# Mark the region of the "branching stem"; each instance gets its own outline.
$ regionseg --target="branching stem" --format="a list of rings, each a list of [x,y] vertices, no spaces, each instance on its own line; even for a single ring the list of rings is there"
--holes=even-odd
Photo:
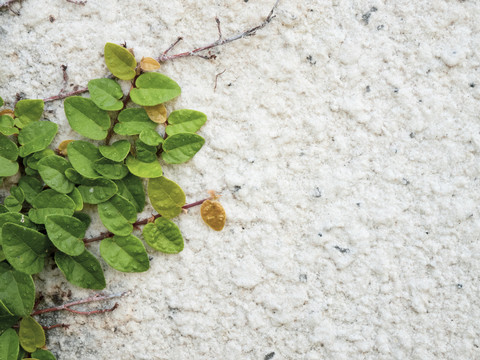
[[[64,304],[60,306],[37,310],[31,313],[31,316],[38,315],[50,312],[61,311],[65,310],[76,314],[87,315],[99,314],[101,313],[110,312],[114,310],[119,306],[117,302],[113,307],[104,309],[100,309],[91,311],[78,311],[70,308],[73,306],[89,303],[108,300],[114,298],[122,297],[128,295],[129,291],[121,293],[108,295],[95,294],[94,296]],[[55,326],[56,327],[62,326],[64,324],[60,324]]]
[[[190,51],[177,54],[173,55],[168,55],[168,52],[172,50],[178,43],[182,38],[178,38],[157,60],[161,62],[164,62],[184,57],[194,56],[198,56],[207,59],[211,59],[215,58],[215,55],[204,56],[198,53],[220,46],[224,45],[229,43],[246,37],[255,35],[258,30],[260,30],[270,23],[275,16],[274,13],[280,0],[276,0],[276,1],[269,14],[262,23],[241,33],[232,36],[227,38],[223,38],[220,25],[220,20],[217,18],[215,18],[219,35],[219,37],[216,41],[212,43],[195,49]]]
[[[91,238],[87,238],[83,239],[83,241],[86,245],[91,243],[94,242],[100,241],[106,238],[109,238],[114,236],[114,234],[110,232],[105,232],[101,233],[97,236]],[[132,224],[134,228],[138,228],[140,226],[145,225],[150,222],[162,216],[159,213],[148,218],[143,219],[139,220],[133,224]],[[193,203],[187,204],[182,207],[184,210],[203,204],[205,201],[210,199],[211,198],[207,198],[200,200]]]

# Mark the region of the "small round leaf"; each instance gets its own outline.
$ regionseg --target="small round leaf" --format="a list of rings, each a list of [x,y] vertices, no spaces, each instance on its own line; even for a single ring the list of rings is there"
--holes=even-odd
[[[88,87],[91,98],[94,103],[100,108],[104,110],[111,111],[117,111],[123,109],[123,103],[119,99],[123,98],[123,93],[121,88],[119,84],[115,81],[111,79],[105,78],[97,79],[88,81]]]
[[[160,177],[149,179],[147,188],[150,201],[155,210],[161,215],[167,218],[172,218],[181,213],[183,204],[185,206],[185,194],[181,188],[174,182],[162,176]]]
[[[22,347],[28,352],[34,352],[38,348],[44,347],[46,339],[44,331],[41,325],[35,320],[29,316],[23,318],[20,323],[19,336],[19,340]]]
[[[166,133],[170,136],[180,133],[194,133],[200,129],[205,123],[207,119],[206,115],[204,113],[197,111],[184,109],[174,111],[169,115],[168,120],[168,125],[166,129]]]
[[[130,155],[127,157],[126,164],[130,172],[135,175],[139,177],[148,178],[153,178],[162,176],[163,172],[160,163],[156,160],[152,162],[148,163],[143,162],[137,159]]]
[[[43,181],[51,188],[61,193],[68,193],[72,191],[75,185],[67,179],[65,175],[66,170],[71,167],[70,163],[62,157],[55,155],[42,158],[38,163],[38,171]]]
[[[121,179],[126,176],[129,172],[127,167],[122,163],[117,162],[104,158],[97,160],[94,164],[94,169],[100,174],[106,178],[116,180]]]
[[[164,253],[174,254],[182,251],[184,247],[184,243],[183,238],[177,225],[166,218],[161,217],[156,219],[154,223],[150,223],[145,226],[143,230],[143,236],[147,243],[153,248]]]
[[[101,109],[90,99],[78,96],[71,96],[64,100],[64,107],[65,113],[68,121],[73,130],[86,137],[95,140],[103,140],[107,135],[110,124],[110,118],[107,112]]]
[[[106,158],[113,161],[118,162],[122,162],[127,156],[130,151],[131,145],[129,141],[125,140],[120,140],[115,142],[111,145],[103,145],[99,147],[100,153]]]
[[[119,271],[126,272],[143,272],[149,269],[149,258],[142,241],[133,235],[127,236],[116,236],[102,240],[100,246],[100,252],[102,257],[110,266]]]
[[[58,251],[55,254],[55,262],[70,283],[83,288],[99,290],[104,289],[106,285],[104,274],[99,261],[86,249],[80,256],[71,256]]]
[[[136,73],[135,71],[136,65],[136,61],[133,55],[125,48],[119,45],[111,43],[106,43],[104,50],[105,61],[108,68],[113,75],[120,79],[125,80],[129,80],[134,78]]]
[[[32,203],[33,208],[29,210],[29,217],[35,224],[45,224],[46,218],[49,215],[66,215],[70,216],[73,215],[76,205],[74,201],[70,197],[65,194],[59,193],[52,189],[48,189],[43,191],[35,197]]]
[[[44,100],[37,100],[25,99],[17,102],[15,106],[15,124],[18,128],[22,128],[31,123],[40,120],[43,113],[44,107]]]
[[[163,143],[164,140],[161,135],[158,134],[155,130],[147,129],[141,132],[139,136],[139,139],[146,144],[152,146],[157,146]]]
[[[49,238],[56,247],[61,251],[72,256],[78,256],[83,252],[85,248],[83,240],[87,228],[83,222],[73,216],[57,215],[51,215],[46,218],[45,227]]]
[[[136,81],[136,88],[132,89],[130,93],[132,101],[142,106],[154,106],[170,100],[181,94],[181,88],[177,83],[165,75],[157,73],[146,73],[139,76]]]
[[[16,270],[3,261],[0,265],[0,298],[7,309],[15,315],[22,316],[26,316],[30,314],[34,306],[35,298],[35,288],[32,276]]]
[[[79,173],[85,177],[90,178],[97,178],[101,176],[95,171],[95,162],[102,158],[102,157],[98,149],[95,145],[91,143],[86,141],[78,140],[79,141],[74,141],[68,144],[67,149],[68,153],[68,157],[74,169]]]
[[[79,191],[85,203],[92,204],[98,204],[108,200],[116,193],[118,189],[116,185],[112,180],[101,178],[97,179],[85,179],[82,183],[78,188]]]
[[[143,108],[129,108],[124,110],[118,115],[118,119],[119,123],[116,124],[114,128],[115,133],[122,135],[135,135],[140,134],[143,130],[150,129],[154,130],[157,126],[157,124],[151,121],[146,112]]]
[[[125,198],[132,203],[135,207],[137,212],[142,212],[144,208],[145,204],[145,194],[144,187],[142,179],[132,174],[127,175],[127,176],[120,180],[115,181],[118,188],[118,194]]]
[[[191,159],[201,148],[205,142],[205,139],[200,136],[196,134],[190,133],[180,133],[167,137],[163,144],[163,148],[162,159],[167,163],[172,164],[176,164],[183,163]]]
[[[126,199],[119,195],[114,195],[112,198],[98,205],[98,212],[102,222],[108,230],[117,235],[126,236],[130,234],[133,230],[132,224],[136,221],[136,207]]]
[[[5,360],[16,360],[18,356],[19,350],[19,338],[16,331],[12,328],[8,329],[0,335],[0,359]]]
[[[44,150],[51,142],[55,136],[57,132],[58,128],[57,124],[47,121],[37,121],[27,124],[19,133],[18,138],[18,142],[22,145],[19,149],[19,154],[21,157],[25,157],[30,154]]]

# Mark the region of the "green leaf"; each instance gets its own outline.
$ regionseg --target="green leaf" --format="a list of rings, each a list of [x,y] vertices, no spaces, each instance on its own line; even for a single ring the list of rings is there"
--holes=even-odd
[[[79,174],[75,169],[71,168],[70,168],[65,171],[65,175],[69,181],[73,182],[75,184],[80,184],[88,180],[89,179]]]
[[[4,105],[4,101],[2,97],[0,97],[0,107]]]
[[[116,236],[102,240],[100,246],[100,252],[102,257],[110,266],[119,271],[126,272],[143,272],[149,269],[149,258],[142,241],[133,235],[127,236]]]
[[[5,223],[2,228],[2,245],[7,261],[17,270],[29,274],[35,274],[41,272],[44,266],[44,261],[47,254],[47,251],[50,245],[47,236],[35,230],[19,225],[12,223]]]
[[[143,162],[149,163],[150,162],[156,161],[157,159],[156,153],[157,149],[155,146],[151,146],[144,143],[140,140],[136,139],[138,140],[135,143],[136,147],[135,147],[137,159]]]
[[[64,100],[64,107],[65,113],[68,121],[73,130],[86,137],[95,140],[103,140],[107,135],[110,124],[110,118],[107,112],[101,109],[90,99],[78,96],[71,96]]]
[[[5,206],[9,211],[14,212],[18,212],[22,209],[22,205],[25,199],[25,196],[22,189],[16,186],[12,186],[10,190],[10,194],[9,196],[5,198],[4,203]]]
[[[11,329],[7,329],[0,337],[0,360],[16,360],[19,352],[19,338],[15,330]]]
[[[13,269],[12,267],[5,263],[0,263],[0,299],[9,311],[15,315],[22,316],[26,316],[30,314],[33,309],[35,300],[35,288],[33,280],[31,276]]]
[[[19,317],[14,315],[5,305],[0,299],[0,334],[4,331],[9,328],[13,325],[18,322]],[[2,346],[0,343],[0,360],[3,358],[1,358],[2,350]]]
[[[158,73],[148,72],[150,73],[145,73],[139,76],[136,81],[136,88],[132,89],[130,95],[133,102],[142,106],[152,106],[160,104],[170,100],[180,95],[181,89],[178,84],[167,76]]]
[[[91,219],[89,215],[85,213],[79,212],[75,212],[73,216],[82,222],[85,226],[87,228],[87,230],[91,223]]]
[[[0,214],[8,213],[9,212],[7,208],[3,205],[0,204]]]
[[[122,162],[126,157],[130,151],[131,145],[129,141],[125,140],[120,140],[110,145],[103,145],[99,147],[100,153],[106,158],[116,162]]]
[[[19,154],[22,158],[28,155],[45,149],[51,142],[55,136],[57,132],[58,128],[57,124],[47,121],[37,121],[31,123],[27,125],[19,132],[18,139],[19,144],[24,145],[19,148]]]
[[[59,193],[52,189],[48,189],[43,191],[35,197],[32,204],[34,208],[30,209],[29,216],[32,221],[37,224],[45,224],[46,216],[51,215],[66,215],[70,216],[73,215],[76,205],[74,201],[70,197],[65,194]]]
[[[34,352],[31,355],[33,359],[42,360],[56,360],[55,356],[49,351],[47,350],[39,349]]]
[[[72,216],[58,215],[49,215],[46,219],[45,225],[48,237],[59,250],[71,256],[79,256],[85,249],[83,240],[87,228],[82,221]]]
[[[126,164],[130,172],[135,175],[139,177],[148,178],[152,178],[162,176],[163,172],[160,163],[156,160],[152,162],[148,163],[143,162],[137,159],[130,155],[127,157]]]
[[[201,148],[205,142],[205,139],[200,136],[196,134],[190,133],[180,133],[167,137],[163,144],[163,148],[162,159],[167,163],[172,164],[176,164],[183,163],[191,159]]]
[[[22,128],[30,123],[38,121],[41,117],[43,113],[44,108],[44,104],[43,100],[32,100],[28,99],[26,100],[21,100],[16,103],[15,108],[15,124],[18,128]]]
[[[19,347],[19,351],[18,355],[17,360],[25,359],[25,356],[27,356],[27,354],[25,350],[21,347]]]
[[[123,109],[123,103],[119,99],[123,98],[123,93],[121,88],[119,84],[115,81],[111,79],[105,78],[95,79],[88,82],[88,87],[91,98],[94,103],[101,109],[109,111],[117,111]]]
[[[75,202],[76,206],[74,210],[76,211],[80,211],[82,210],[84,205],[83,203],[83,199],[78,189],[79,188],[74,187],[73,191],[68,194],[67,195]]]
[[[166,218],[161,217],[156,219],[154,223],[148,223],[143,230],[143,236],[146,242],[153,248],[164,253],[174,254],[182,251],[184,247],[184,240],[177,225]]]
[[[120,180],[115,181],[118,188],[118,194],[125,198],[132,203],[135,207],[137,212],[142,212],[144,208],[145,204],[145,194],[144,187],[142,179],[132,174],[127,175],[127,176]]]
[[[136,61],[133,55],[125,48],[119,45],[111,43],[106,43],[104,51],[105,61],[108,68],[113,75],[122,80],[129,80],[134,78],[136,74],[135,70],[136,66]]]
[[[67,194],[71,192],[74,188],[74,184],[67,179],[65,175],[65,172],[67,169],[72,167],[68,161],[62,157],[56,155],[53,155],[42,158],[38,163],[38,171],[44,183],[50,187],[58,192]]]
[[[180,133],[194,133],[200,129],[205,123],[207,119],[206,115],[199,111],[184,109],[174,111],[169,115],[168,120],[168,125],[166,128],[166,132],[169,136],[174,135]]]
[[[141,141],[148,145],[153,146],[157,146],[163,143],[164,140],[161,135],[158,134],[155,130],[149,129],[145,129],[140,133],[139,138]]]
[[[136,207],[126,199],[119,195],[115,195],[110,199],[98,205],[98,211],[101,221],[109,231],[117,235],[126,236],[130,234],[133,230],[132,224],[136,221]]]
[[[147,189],[148,195],[151,203],[155,210],[161,215],[167,218],[172,218],[181,213],[186,198],[182,189],[174,182],[162,176],[160,177],[149,179]]]
[[[0,133],[1,133],[8,136],[9,135],[18,134],[18,129],[12,125],[14,125],[14,119],[11,117],[7,115],[1,115],[0,118]]]
[[[55,262],[70,283],[83,288],[99,290],[105,288],[106,284],[102,268],[98,260],[86,249],[80,256],[71,256],[58,251],[55,254]]]
[[[106,178],[111,179],[118,180],[116,179],[121,179],[126,176],[129,172],[127,167],[122,163],[117,162],[104,158],[97,160],[94,164],[94,169],[100,174]]]
[[[90,178],[97,178],[101,176],[95,171],[94,166],[94,162],[102,158],[102,157],[98,149],[95,145],[91,143],[86,141],[79,140],[69,143],[67,147],[68,157],[74,169],[78,172],[85,177]]]
[[[23,191],[24,192],[26,201],[31,204],[32,203],[34,198],[40,193],[43,187],[43,185],[41,181],[34,177],[30,176],[24,176],[20,178],[18,185]]]
[[[20,323],[19,336],[20,345],[28,352],[34,352],[38,348],[45,346],[45,334],[43,329],[41,325],[36,322],[32,317],[28,316],[23,318]]]
[[[155,129],[159,125],[150,120],[144,108],[129,108],[120,112],[118,116],[118,122],[114,127],[114,132],[120,135],[135,135],[140,134],[143,130],[150,129]]]
[[[38,165],[39,161],[45,157],[53,155],[55,155],[55,152],[51,149],[48,148],[41,151],[35,153],[27,157],[27,165],[31,168],[35,170],[38,170]]]
[[[6,136],[0,133],[0,177],[4,177],[11,176],[16,174],[19,168],[19,166],[16,160],[18,156],[18,150],[17,145]]]
[[[86,179],[82,183],[78,188],[79,191],[85,203],[92,204],[98,204],[108,200],[119,190],[113,181],[108,179],[98,178],[100,179]]]
[[[3,242],[2,232],[1,229],[5,223],[13,223],[19,225],[28,227],[32,229],[36,230],[36,226],[28,217],[23,214],[13,212],[10,212],[6,213],[0,214],[0,244],[4,243]]]

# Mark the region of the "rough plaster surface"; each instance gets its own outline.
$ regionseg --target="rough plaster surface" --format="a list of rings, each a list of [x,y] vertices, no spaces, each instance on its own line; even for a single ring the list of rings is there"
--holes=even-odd
[[[201,199],[209,188],[220,191],[229,219],[222,233],[209,230],[200,219],[198,207],[176,219],[187,242],[182,254],[171,256],[151,252],[151,269],[145,274],[124,274],[106,268],[107,293],[131,290],[114,313],[87,318],[63,313],[44,318],[44,323],[66,322],[70,329],[49,331],[48,346],[60,359],[452,359],[480,359],[479,339],[480,203],[479,155],[480,149],[480,4],[474,0],[397,1],[281,0],[275,21],[255,36],[220,48],[217,60],[189,58],[164,64],[161,71],[179,82],[184,93],[167,108],[191,108],[207,113],[209,120],[200,132],[207,144],[193,160],[184,165],[164,167],[165,174],[183,186],[189,201]],[[107,75],[102,56],[104,42],[125,42],[136,51],[136,57],[158,55],[180,34],[186,38],[177,51],[189,50],[216,38],[215,14],[220,17],[226,35],[258,24],[271,8],[273,0],[90,1],[83,7],[62,0],[42,1],[25,0],[13,6],[21,15],[0,11],[0,94],[12,105],[17,92],[28,98],[51,97],[62,87],[61,64],[68,64],[69,83],[84,86],[89,79]],[[37,277],[37,287],[46,295],[45,306],[86,296],[91,293],[67,285],[57,269],[49,268]],[[61,102],[47,104],[44,117],[61,125],[63,131],[54,141],[79,137],[67,128]],[[216,87],[214,91],[215,75],[225,70]],[[98,221],[90,234],[101,231]],[[98,255],[98,244],[90,248]]]

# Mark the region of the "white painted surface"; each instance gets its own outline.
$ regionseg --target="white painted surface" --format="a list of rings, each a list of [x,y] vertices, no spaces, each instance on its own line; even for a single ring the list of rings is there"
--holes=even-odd
[[[87,318],[62,313],[44,321],[70,323],[70,329],[50,331],[48,347],[61,359],[467,359],[480,358],[479,321],[480,222],[479,218],[480,84],[480,4],[474,0],[402,1],[281,1],[275,21],[255,36],[220,48],[216,61],[189,58],[164,64],[161,71],[181,84],[182,97],[168,104],[168,109],[191,108],[207,113],[209,120],[199,133],[206,138],[206,145],[189,164],[164,167],[165,175],[182,185],[189,201],[199,200],[209,188],[220,191],[229,218],[224,232],[216,233],[202,224],[197,207],[176,220],[186,239],[186,248],[180,255],[168,256],[151,251],[152,267],[146,274],[131,275],[106,269],[107,292],[133,291],[114,313]],[[25,0],[14,6],[22,15],[0,12],[0,94],[11,104],[17,91],[30,98],[52,96],[62,87],[61,64],[67,64],[71,83],[84,86],[90,79],[107,75],[102,56],[104,42],[127,42],[138,57],[159,55],[180,34],[185,40],[176,51],[185,51],[216,39],[215,14],[221,19],[225,36],[258,24],[269,11],[274,0],[154,1],[89,0],[84,8],[62,0],[42,1]],[[66,301],[86,296],[90,293],[65,284],[57,269],[40,273],[37,284],[51,305],[57,293]],[[79,138],[66,125],[61,103],[47,104],[45,117],[62,126],[55,144],[66,138]],[[215,74],[225,70],[214,92]],[[90,234],[101,231],[98,221]]]

